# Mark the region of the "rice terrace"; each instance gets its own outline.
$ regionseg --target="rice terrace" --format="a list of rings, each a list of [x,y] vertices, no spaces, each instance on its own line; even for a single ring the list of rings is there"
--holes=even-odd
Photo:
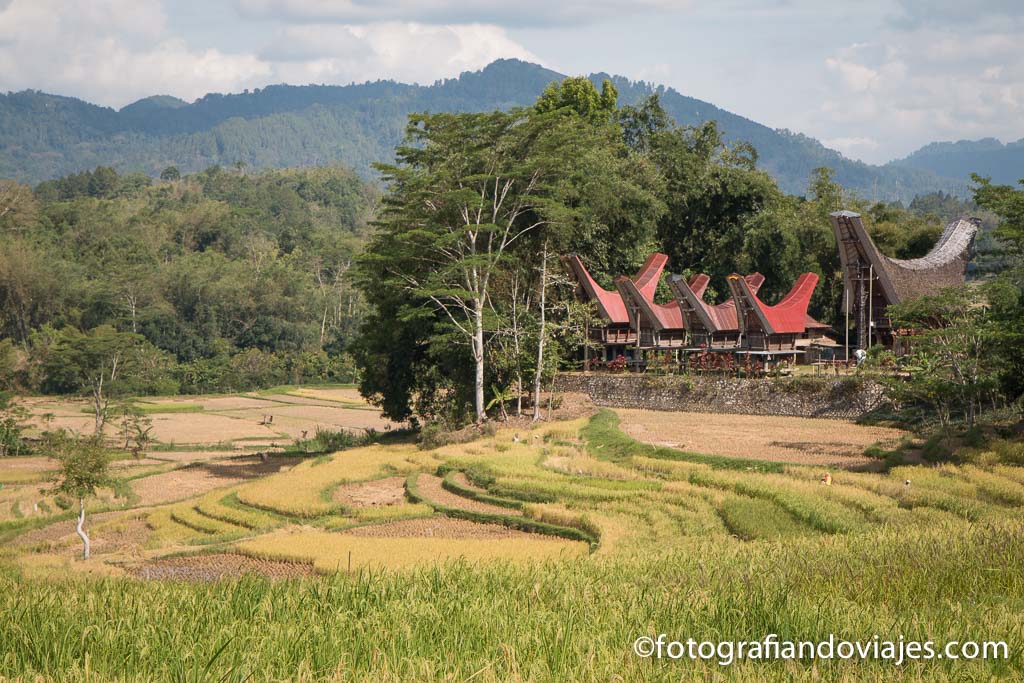
[[[1024,681],[1024,50],[1024,13],[1014,3],[800,2],[443,3],[334,1],[0,0],[0,506],[0,682],[311,681],[498,683]],[[559,65],[616,71],[567,75]]]

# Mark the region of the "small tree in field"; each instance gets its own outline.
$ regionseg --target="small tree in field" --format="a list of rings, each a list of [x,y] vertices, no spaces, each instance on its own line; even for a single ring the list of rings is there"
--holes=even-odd
[[[83,542],[83,559],[88,559],[90,552],[90,540],[84,529],[85,517],[85,499],[95,495],[99,488],[109,483],[108,458],[99,435],[86,439],[71,437],[63,432],[51,438],[54,454],[59,462],[59,468],[54,476],[52,492],[77,498],[79,502],[79,514],[77,518],[76,531]]]

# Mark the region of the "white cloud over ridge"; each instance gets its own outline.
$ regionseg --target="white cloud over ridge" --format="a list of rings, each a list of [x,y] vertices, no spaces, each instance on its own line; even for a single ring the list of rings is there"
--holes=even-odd
[[[487,23],[507,27],[580,25],[641,12],[668,12],[690,8],[692,3],[688,0],[522,0],[515,2],[504,0],[476,0],[472,3],[461,0],[434,0],[426,2],[419,0],[234,0],[241,13],[254,18],[270,18],[287,22],[330,22],[357,24],[400,21],[433,24]]]
[[[539,62],[539,58],[510,38],[502,27],[483,24],[426,25],[413,22],[377,22],[357,25],[331,24],[282,25],[271,44],[235,52],[192,45],[169,30],[165,9],[159,0],[94,0],[69,13],[61,0],[12,0],[0,4],[0,90],[36,89],[79,97],[116,108],[151,94],[171,94],[189,101],[211,92],[228,92],[280,82],[342,84],[380,78],[422,83],[480,68],[500,57],[517,57]]]
[[[834,140],[840,150],[871,161],[883,161],[893,156],[907,154],[928,141],[939,139],[953,140],[990,136],[1012,141],[1024,134],[1024,52],[1021,48],[1024,24],[1018,3],[996,1],[981,7],[941,2],[927,12],[908,1],[870,44],[858,43],[837,49],[823,62],[828,81],[827,95],[820,108],[824,126],[845,131]],[[885,144],[875,147],[852,143],[867,138],[880,138]]]

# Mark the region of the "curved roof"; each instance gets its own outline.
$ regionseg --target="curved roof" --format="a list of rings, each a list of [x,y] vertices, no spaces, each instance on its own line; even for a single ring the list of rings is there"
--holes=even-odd
[[[670,275],[668,282],[676,298],[676,304],[680,311],[684,326],[691,330],[698,323],[705,329],[711,332],[730,331],[739,330],[735,303],[733,299],[718,305],[710,305],[703,301],[703,296],[710,278],[705,274],[697,274],[687,282],[681,275]],[[759,273],[754,273],[744,277],[752,292],[757,293],[766,278]],[[696,320],[690,320],[691,315]]]
[[[950,222],[931,251],[920,259],[904,260],[887,257],[879,251],[867,231],[859,214],[849,211],[838,211],[829,215],[840,249],[840,256],[849,292],[851,271],[856,269],[858,264],[872,265],[887,301],[892,303],[933,293],[942,288],[963,284],[974,240],[978,230],[976,219],[961,219]]]
[[[628,302],[627,313],[631,326],[635,329],[640,329],[640,321],[635,319],[637,312],[649,322],[650,326],[659,331],[666,329],[683,329],[683,321],[679,307],[675,303],[667,304],[658,304],[653,301],[653,295],[647,296],[635,283],[625,276],[620,276],[615,279],[615,283],[623,301]]]
[[[804,333],[808,319],[807,311],[810,301],[819,279],[817,274],[809,272],[801,275],[791,290],[778,304],[771,306],[764,304],[751,289],[745,279],[735,274],[728,276],[729,285],[738,308],[743,313],[738,321],[744,329],[754,320],[768,334],[791,333]]]
[[[563,258],[582,290],[590,300],[594,301],[602,318],[608,323],[629,324],[629,315],[621,294],[617,291],[608,291],[598,285],[577,255],[573,254]],[[638,272],[633,281],[643,296],[652,300],[663,270],[668,260],[665,254],[655,253],[650,255]]]

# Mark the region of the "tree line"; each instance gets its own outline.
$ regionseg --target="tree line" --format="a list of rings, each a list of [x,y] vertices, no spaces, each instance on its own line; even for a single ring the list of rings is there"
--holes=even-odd
[[[102,167],[30,188],[10,181],[0,181],[0,386],[34,392],[92,394],[94,384],[103,380],[107,391],[135,394],[234,391],[302,381],[352,381],[355,373],[347,349],[365,305],[347,276],[355,256],[363,249],[380,192],[346,169],[324,168],[248,173],[244,167],[218,168],[186,176],[169,167],[159,181]]]

